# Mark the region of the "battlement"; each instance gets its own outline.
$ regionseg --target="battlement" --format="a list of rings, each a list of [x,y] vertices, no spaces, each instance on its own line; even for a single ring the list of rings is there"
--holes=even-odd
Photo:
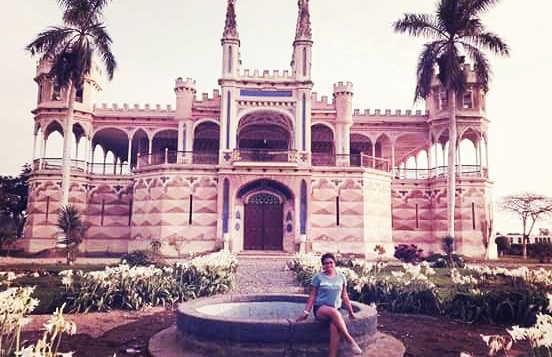
[[[341,94],[353,94],[353,83],[349,81],[345,82],[340,81],[340,82],[334,84],[333,87],[333,91],[334,95]]]
[[[129,112],[152,113],[168,113],[174,111],[170,104],[163,107],[159,104],[153,106],[149,104],[145,104],[142,106],[139,104],[135,104],[131,106],[125,102],[122,106],[116,103],[112,103],[110,107],[107,103],[102,103],[101,106],[93,105],[93,111],[112,112]]]
[[[178,77],[175,82],[175,91],[184,90],[188,90],[194,93],[196,92],[196,81],[191,79],[192,78],[187,78],[184,81],[182,77]]]
[[[353,113],[353,117],[374,117],[379,116],[402,117],[421,117],[429,115],[429,111],[415,110],[414,111],[409,109],[405,110],[404,112],[400,109],[395,110],[394,112],[390,109],[380,110],[382,109],[374,109],[373,111],[370,109],[364,109],[362,113],[360,109],[354,109]]]
[[[196,96],[194,99],[194,102],[201,103],[214,102],[219,103],[221,96],[220,90],[218,89],[214,89],[211,96],[208,95],[210,94],[205,92],[201,93],[201,97]]]
[[[311,98],[312,104],[314,108],[331,109],[334,107],[333,99],[332,101],[330,101],[328,96],[324,95],[319,98],[317,92],[311,92]]]
[[[281,72],[278,70],[273,70],[272,72],[268,70],[263,70],[262,72],[255,68],[252,72],[250,69],[244,69],[240,76],[241,78],[248,79],[283,80],[289,81],[289,80],[293,79],[293,73],[288,70],[284,70]]]

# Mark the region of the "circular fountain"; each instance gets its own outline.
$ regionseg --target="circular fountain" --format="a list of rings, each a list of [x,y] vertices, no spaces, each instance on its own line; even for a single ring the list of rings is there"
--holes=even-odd
[[[151,339],[148,348],[153,357],[286,357],[326,357],[328,353],[329,330],[327,322],[316,321],[311,315],[306,321],[295,322],[296,317],[302,313],[307,299],[307,295],[228,295],[199,299],[178,305],[176,325],[160,332]],[[377,311],[368,305],[352,302],[356,317],[353,321],[345,317],[349,331],[364,351],[363,357],[401,357],[404,353],[404,346],[398,340],[377,331]],[[343,357],[352,355],[348,344],[341,341],[338,356]]]

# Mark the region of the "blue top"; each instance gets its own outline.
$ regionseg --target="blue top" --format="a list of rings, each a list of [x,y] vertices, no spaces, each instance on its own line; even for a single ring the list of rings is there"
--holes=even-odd
[[[346,280],[343,275],[337,272],[334,277],[330,277],[323,272],[318,273],[312,278],[311,285],[312,286],[317,288],[317,294],[314,306],[323,306],[321,305],[331,306],[336,308],[340,308],[342,303],[341,296],[342,291],[346,286]]]

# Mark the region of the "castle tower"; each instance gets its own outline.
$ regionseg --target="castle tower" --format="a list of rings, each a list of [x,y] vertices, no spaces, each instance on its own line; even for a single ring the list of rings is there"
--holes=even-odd
[[[228,0],[225,24],[223,35],[221,42],[223,49],[223,55],[222,78],[231,78],[235,79],[239,76],[240,68],[240,55],[239,51],[240,45],[239,35],[237,28],[235,6],[236,0]]]
[[[312,46],[313,43],[312,38],[312,33],[310,19],[309,4],[309,0],[299,0],[298,3],[299,10],[297,23],[295,40],[293,44],[293,55],[291,64],[294,75],[297,80],[304,81],[310,81],[311,77],[311,68]]]
[[[56,102],[63,103],[67,103],[67,88],[58,88],[49,74],[52,65],[49,61],[41,60],[37,66],[37,73],[34,79],[37,83],[38,87],[37,104],[37,108],[46,105],[51,105]],[[91,72],[85,77],[82,88],[77,89],[76,96],[75,109],[82,111],[91,113],[93,110],[93,105],[99,93],[102,89],[100,83],[103,74],[101,69],[97,65],[92,64]]]
[[[350,153],[350,129],[353,123],[353,117],[352,119],[353,109],[352,103],[353,93],[353,84],[350,82],[340,82],[334,84],[333,91],[334,104],[336,109],[336,136],[335,140],[336,144],[336,153],[341,160],[346,161],[341,164],[348,162],[348,156]]]
[[[178,122],[178,152],[181,153],[184,151],[188,153],[192,152],[193,148],[193,134],[192,107],[196,92],[196,82],[189,78],[185,80],[179,77],[175,83],[176,105],[175,118]]]
[[[222,76],[218,83],[221,85],[221,108],[220,141],[220,153],[219,157],[222,165],[237,146],[236,139],[237,122],[236,124],[237,110],[236,100],[239,92],[236,81],[239,79],[240,69],[239,49],[240,45],[239,35],[237,28],[235,6],[236,0],[228,0],[224,32],[221,41],[223,49],[223,67]]]

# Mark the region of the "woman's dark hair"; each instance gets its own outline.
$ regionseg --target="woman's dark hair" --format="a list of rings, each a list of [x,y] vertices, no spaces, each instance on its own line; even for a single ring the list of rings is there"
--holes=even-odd
[[[323,264],[326,259],[332,259],[334,263],[336,263],[336,259],[334,255],[331,253],[326,253],[321,256],[321,263]]]

